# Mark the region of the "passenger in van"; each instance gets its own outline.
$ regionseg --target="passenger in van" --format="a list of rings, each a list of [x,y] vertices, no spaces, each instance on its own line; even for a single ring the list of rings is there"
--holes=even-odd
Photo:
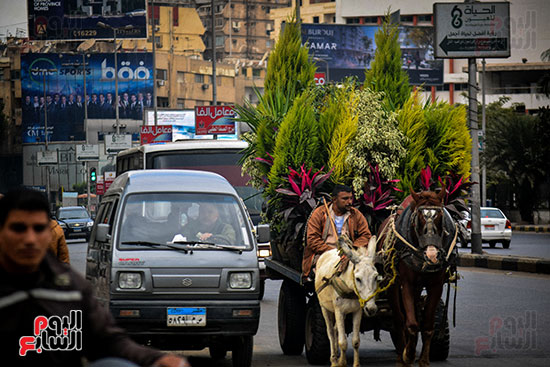
[[[226,244],[230,244],[232,245],[236,243],[236,233],[233,227],[229,224],[223,222],[220,217],[219,209],[212,203],[201,203],[200,205],[198,218],[194,221],[190,221],[186,226],[188,234],[191,231],[191,238],[203,241],[216,241],[217,238],[227,242]]]
[[[91,285],[80,275],[69,267],[64,266],[47,250],[51,237],[48,200],[41,193],[27,189],[20,189],[6,194],[0,201],[0,344],[2,348],[2,366],[83,366],[83,357],[92,362],[89,367],[107,366],[112,367],[150,366],[159,367],[189,367],[188,362],[180,356],[164,353],[136,344],[121,328],[117,327],[110,312],[102,307],[94,297]]]
[[[125,209],[125,215],[122,222],[121,239],[121,243],[133,241],[147,241],[151,240],[152,228],[151,224],[142,214],[142,208],[141,203],[129,203]]]

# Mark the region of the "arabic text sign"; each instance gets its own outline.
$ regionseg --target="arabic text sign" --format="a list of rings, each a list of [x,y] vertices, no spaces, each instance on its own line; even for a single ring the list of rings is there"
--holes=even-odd
[[[50,151],[41,151],[37,152],[37,159],[38,165],[56,165],[58,162],[58,158],[57,151],[53,150],[48,150]]]
[[[172,142],[172,125],[164,125],[150,126],[146,125],[141,127],[141,131],[140,135],[141,139],[141,145],[146,144],[164,142]]]
[[[508,2],[482,2],[478,3],[434,3],[435,35],[435,55],[439,58],[488,58],[492,57],[505,58],[510,56],[510,6]]]
[[[107,134],[104,136],[105,142],[105,149],[107,153],[112,153],[121,151],[127,149],[131,148],[132,144],[132,136],[129,134]]]
[[[99,147],[96,143],[96,145],[76,144],[76,160],[79,161],[95,161],[99,160]]]
[[[237,116],[231,106],[195,106],[195,135],[215,134],[235,134],[235,121],[232,119]]]
[[[113,30],[108,27],[118,28],[117,38],[146,38],[147,34],[146,15],[146,0],[97,2],[77,0],[27,0],[29,35],[30,40],[69,40],[113,38]],[[107,27],[99,27],[98,22],[105,23]]]

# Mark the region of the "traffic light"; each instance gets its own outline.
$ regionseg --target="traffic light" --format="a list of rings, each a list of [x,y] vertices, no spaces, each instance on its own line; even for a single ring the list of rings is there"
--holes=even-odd
[[[96,169],[97,168],[93,167],[91,168],[90,169],[90,182],[94,183],[97,180]]]

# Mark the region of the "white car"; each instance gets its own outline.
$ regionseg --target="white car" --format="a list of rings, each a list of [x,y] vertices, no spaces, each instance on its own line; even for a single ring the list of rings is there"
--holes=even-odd
[[[512,228],[511,223],[500,209],[492,207],[480,207],[480,213],[482,242],[488,243],[491,248],[495,247],[498,242],[502,243],[503,248],[506,249],[510,247],[510,245],[512,234]],[[468,241],[471,239],[471,220],[467,223]]]

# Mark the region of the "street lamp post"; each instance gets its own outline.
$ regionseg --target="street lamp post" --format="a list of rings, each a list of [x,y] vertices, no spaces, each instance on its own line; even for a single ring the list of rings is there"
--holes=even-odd
[[[115,114],[116,124],[115,122],[116,130],[116,134],[119,135],[120,133],[119,112],[119,108],[118,103],[119,105],[118,82],[118,62],[117,57],[118,51],[117,38],[117,34],[119,30],[129,30],[135,27],[132,25],[127,25],[123,27],[113,27],[109,25],[102,22],[98,22],[97,25],[102,28],[110,29],[113,31],[114,47],[114,60],[115,68],[114,66],[115,78]]]

